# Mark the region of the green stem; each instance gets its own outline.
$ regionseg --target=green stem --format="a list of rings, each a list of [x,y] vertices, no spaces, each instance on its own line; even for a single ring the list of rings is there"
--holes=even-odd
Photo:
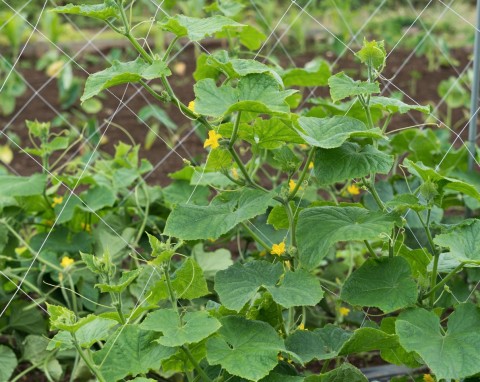
[[[370,254],[373,258],[378,258],[377,254],[374,251],[370,244],[367,240],[364,240],[364,242]]]
[[[373,129],[374,127],[373,119],[372,118],[369,103],[369,99],[368,101],[361,95],[360,94],[359,98],[366,115],[368,123],[370,129]]]
[[[177,35],[170,43],[168,46],[162,59],[163,62],[165,62],[167,61],[172,50],[176,43],[179,39],[179,38]]]
[[[375,201],[379,207],[382,211],[386,211],[386,208],[383,202],[379,196],[374,185],[373,181],[368,181],[364,178],[362,178],[363,182],[372,195]],[[372,174],[371,179],[373,176]]]
[[[118,293],[118,296],[115,296],[115,300],[114,304],[113,304],[118,314],[122,325],[124,325],[126,322],[125,316],[124,316],[122,308],[122,301],[120,293]]]
[[[389,125],[391,120],[393,116],[393,113],[389,113],[389,114],[383,125],[382,129],[382,133],[385,133],[387,128],[388,128],[388,124]]]
[[[142,80],[139,81],[139,82],[141,86],[145,88],[147,91],[149,93],[156,99],[161,102],[166,103],[170,101],[170,99],[169,98],[158,93],[150,87],[147,83]]]
[[[231,137],[228,145],[229,149],[233,148],[236,140],[237,138],[239,127],[241,116],[241,112],[240,110],[237,114]]]
[[[96,366],[85,354],[78,343],[77,339],[76,339],[74,334],[72,334],[73,339],[73,343],[78,353],[88,367],[98,380],[100,382],[107,382],[104,378],[103,376]]]
[[[295,187],[290,194],[288,198],[288,200],[292,200],[295,196],[300,188],[305,178],[308,171],[309,165],[314,155],[314,148],[311,148],[308,154],[306,162],[303,168],[297,183],[296,183]]]
[[[271,250],[271,246],[270,246],[263,241],[260,237],[243,222],[241,224],[245,230],[249,233],[251,237],[265,249],[268,251],[270,251]]]
[[[244,177],[247,184],[256,188],[257,188],[261,187],[257,185],[256,184],[251,178],[248,172],[240,158],[234,148],[229,146],[228,149],[233,159],[242,173]]]
[[[196,359],[194,358],[187,345],[185,345],[180,348],[183,350],[189,360],[197,371],[199,375],[200,375],[204,382],[212,382],[212,381],[198,363]]]
[[[16,382],[22,379],[22,377],[26,375],[30,372],[39,367],[43,364],[41,363],[37,363],[39,364],[33,364],[29,367],[21,372],[14,377],[16,378],[11,379],[10,382]]]
[[[296,225],[295,221],[294,214],[291,207],[289,202],[288,201],[284,203],[284,205],[287,215],[289,222],[289,228],[291,241],[291,245],[296,248],[296,237],[295,233]]]
[[[457,273],[465,266],[465,262],[462,262],[455,268],[445,276],[445,278],[439,282],[432,288],[431,288],[429,292],[422,296],[422,300],[427,298],[428,297],[432,298],[432,296],[435,297],[435,292],[442,287]]]
[[[173,289],[169,272],[170,267],[170,263],[165,267],[164,266],[163,270],[165,277],[166,282],[169,295],[169,298],[173,309],[178,313],[178,309],[177,300]]]

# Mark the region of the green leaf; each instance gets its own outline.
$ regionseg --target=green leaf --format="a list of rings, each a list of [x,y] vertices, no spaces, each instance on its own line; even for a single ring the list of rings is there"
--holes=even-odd
[[[371,351],[375,350],[390,349],[397,345],[397,336],[393,334],[389,334],[381,330],[373,328],[364,327],[355,330],[352,335],[343,345],[338,355],[346,355]]]
[[[158,24],[162,29],[173,33],[178,37],[188,36],[191,41],[199,41],[216,33],[226,29],[239,28],[244,27],[244,25],[236,22],[233,20],[224,16],[217,15],[210,17],[200,18],[188,17],[184,15],[175,15],[177,16],[167,18],[166,21],[159,22]]]
[[[84,92],[81,98],[82,102],[98,94],[102,91],[111,87],[122,84],[139,82],[141,79],[150,80],[170,75],[171,73],[166,64],[162,61],[155,61],[151,64],[147,63],[140,57],[133,61],[123,63],[115,60],[111,67],[99,72],[90,75],[85,84]]]
[[[317,278],[313,275],[303,270],[298,270],[294,272],[287,271],[282,279],[283,269],[280,263],[272,264],[265,261],[253,261],[242,265],[237,263],[225,270],[217,273],[215,279],[215,288],[223,305],[227,308],[236,311],[240,311],[247,302],[253,298],[261,287],[265,288],[271,294],[274,301],[286,308],[297,306],[312,306],[317,304],[323,296],[323,292]]]
[[[232,255],[228,249],[222,248],[216,250],[212,252],[206,252],[203,248],[203,244],[199,243],[193,247],[192,256],[196,261],[200,267],[203,271],[204,275],[207,279],[213,279],[213,278],[217,272],[226,269],[233,264]]]
[[[280,90],[278,82],[271,76],[267,74],[249,74],[239,80],[237,87],[234,88],[230,83],[217,87],[215,81],[209,78],[198,81],[194,87],[196,97],[195,102],[195,111],[200,114],[215,117],[219,117],[237,111],[246,111],[258,113],[284,116],[290,112],[290,108],[286,100],[287,97],[295,93],[297,90]]]
[[[14,371],[17,365],[17,359],[14,352],[11,348],[4,345],[0,345],[0,364],[2,365],[0,368],[0,382],[5,382],[9,381],[10,377]]]
[[[363,46],[361,50],[355,54],[362,62],[368,66],[372,66],[375,70],[382,70],[385,64],[386,56],[386,52],[383,41],[370,41],[364,40]]]
[[[393,156],[385,154],[371,145],[360,146],[358,143],[346,142],[340,147],[332,149],[317,149],[315,154],[314,165],[314,172],[321,185],[327,185],[342,181],[363,177],[373,173],[387,174],[393,165],[394,160]]]
[[[412,110],[421,112],[428,115],[431,111],[431,106],[411,105],[407,104],[398,99],[387,97],[378,96],[374,96],[370,98],[370,107],[378,107],[391,113],[399,113],[403,114],[407,113]]]
[[[228,78],[237,78],[256,73],[267,73],[273,77],[277,81],[279,86],[284,86],[282,79],[272,68],[258,61],[251,59],[245,59],[229,58],[228,52],[224,50],[220,50],[209,56],[207,60],[207,64],[224,73]]]
[[[356,81],[349,77],[343,71],[337,74],[332,76],[328,79],[328,83],[330,90],[330,94],[333,101],[336,102],[352,96],[366,95],[367,96],[376,93],[380,93],[380,90],[378,82],[371,83],[369,82]]]
[[[274,287],[267,287],[267,289],[271,294],[274,300],[285,308],[290,308],[296,306],[314,306],[323,298],[323,291],[317,277],[306,271],[301,269],[294,272],[287,272],[280,284]]]
[[[307,208],[300,212],[296,232],[298,244],[299,258],[302,265],[308,269],[315,268],[328,253],[331,246],[340,241],[345,241],[354,240],[358,241],[369,240],[377,240],[386,235],[390,235],[392,229],[395,221],[395,217],[381,212],[374,212],[358,207],[328,207],[321,207]],[[310,227],[316,227],[314,231]]]
[[[350,138],[357,137],[366,137],[374,139],[379,139],[383,138],[382,132],[378,129],[368,129],[366,125],[361,121],[354,118],[343,116],[335,116],[326,118],[306,117],[300,117],[297,122],[301,129],[297,129],[298,133],[306,142],[312,146],[328,149],[340,147],[344,142]]]
[[[476,374],[480,372],[480,354],[478,350],[480,343],[480,312],[478,307],[470,303],[458,305],[455,310],[449,317],[446,332],[441,326],[439,317],[433,313],[421,308],[413,309],[401,313],[395,324],[400,343],[407,351],[414,351],[418,353],[435,375],[438,380],[448,380],[459,379]]]
[[[471,224],[463,224],[459,227],[447,233],[443,233],[435,236],[433,240],[435,244],[449,249],[449,252],[442,253],[441,257],[446,257],[450,259],[455,259],[458,263],[465,262],[467,267],[469,265],[480,266],[480,219],[467,222]]]
[[[243,264],[237,263],[225,270],[216,273],[214,287],[222,304],[227,308],[236,311],[240,311],[247,301],[251,300],[255,295],[260,287],[269,287],[273,288],[283,273],[283,268],[280,263],[272,264],[265,261],[254,261]]]
[[[198,342],[206,338],[218,330],[221,325],[217,319],[209,315],[208,311],[187,312],[180,318],[177,311],[166,309],[162,309],[151,313],[147,316],[140,326],[141,329],[162,332],[163,336],[156,341],[165,346],[172,347],[181,346]]]
[[[176,352],[174,349],[163,346],[155,342],[157,336],[154,332],[141,330],[137,325],[125,325],[118,329],[118,330],[105,345],[102,349],[93,354],[93,358],[95,363],[100,366],[100,370],[105,379],[109,381],[117,381],[127,376],[133,376],[146,373],[150,370],[159,370],[162,360],[166,359]]]
[[[195,260],[188,258],[183,263],[180,268],[177,269],[171,278],[171,284],[177,298],[186,299],[193,299],[204,296],[209,293],[206,281],[202,270]],[[152,294],[147,300],[152,303],[156,303],[162,299],[167,299],[169,296],[165,276],[162,276],[162,278],[154,284],[147,295]]]
[[[89,315],[78,320],[74,312],[69,310],[65,307],[47,304],[47,310],[50,317],[50,323],[52,330],[57,329],[64,330],[70,333],[74,333],[79,330],[82,326],[87,324],[95,319],[95,315]]]
[[[368,382],[368,379],[356,368],[352,365],[348,363],[344,363],[339,367],[327,373],[316,376],[309,376],[305,378],[304,382],[338,382],[343,381],[354,382]]]
[[[87,212],[93,212],[97,211],[106,207],[112,207],[116,200],[116,195],[114,191],[110,188],[105,186],[94,186],[85,193],[81,195],[82,200],[86,206],[80,205],[81,209]]]
[[[99,288],[102,293],[122,293],[137,277],[140,273],[140,269],[136,269],[129,271],[123,271],[120,279],[116,282],[110,282],[110,284],[105,284],[101,283],[94,286]]]
[[[280,205],[273,207],[268,216],[267,223],[273,226],[276,230],[287,229],[289,228],[289,219],[286,211],[284,205]],[[298,219],[298,213],[304,208],[295,208],[295,204],[292,200],[290,203],[292,210],[296,212],[294,218],[296,222]]]
[[[404,160],[404,165],[408,170],[411,173],[420,177],[425,181],[431,181],[435,183],[439,186],[439,192],[443,191],[443,189],[447,189],[459,192],[472,197],[480,201],[480,194],[476,187],[468,183],[452,178],[444,176],[439,173],[433,169],[426,166],[421,162],[415,163],[407,159]]]
[[[412,277],[411,270],[407,260],[401,257],[396,257],[390,258],[385,257],[376,259],[369,259],[346,280],[343,286],[341,294],[341,298],[350,304],[359,306],[376,307],[387,313],[403,308],[415,303],[418,297],[417,286]]]
[[[316,59],[307,63],[304,68],[294,68],[284,71],[282,75],[283,82],[286,87],[295,86],[323,86],[327,85],[329,77],[331,76],[331,72],[329,64],[324,60],[320,59]]]
[[[260,190],[244,189],[244,190],[224,192],[215,197],[209,206],[200,206],[189,204],[182,204],[175,206],[167,219],[164,234],[170,236],[186,240],[207,239],[216,239],[233,228],[239,223],[252,218],[265,212],[268,207],[272,202],[275,192],[266,193]]]
[[[69,4],[64,6],[60,6],[52,9],[51,12],[67,14],[72,14],[84,16],[98,19],[103,20],[108,20],[112,18],[119,18],[120,14],[118,7],[113,0],[105,0],[103,4],[83,5],[77,5]]]
[[[352,334],[335,325],[328,324],[324,327],[313,331],[303,330],[298,330],[286,338],[285,344],[287,349],[299,356],[303,363],[306,364],[314,359],[321,360],[331,359],[337,357],[344,343],[350,338]]]
[[[16,176],[10,175],[0,175],[0,196],[7,196],[12,197],[21,196],[25,196],[42,195],[45,189],[47,180],[47,176],[43,174],[34,174],[27,177]]]
[[[250,320],[237,316],[229,316],[221,319],[222,326],[219,330],[216,335],[211,338],[207,341],[207,359],[210,365],[215,365],[219,364],[229,373],[250,380],[257,381],[268,374],[278,363],[277,354],[284,349],[284,344],[282,340],[278,335],[273,327],[264,322]]]

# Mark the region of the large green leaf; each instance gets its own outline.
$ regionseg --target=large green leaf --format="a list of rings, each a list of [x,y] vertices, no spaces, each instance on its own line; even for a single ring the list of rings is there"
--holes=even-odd
[[[405,158],[404,164],[408,171],[420,177],[425,181],[430,181],[434,182],[438,185],[440,193],[443,189],[447,189],[459,192],[474,198],[480,201],[480,194],[476,187],[470,184],[454,178],[444,176],[439,173],[433,169],[426,166],[421,162],[417,162],[415,163]]]
[[[103,20],[107,20],[113,18],[119,18],[120,14],[118,6],[114,0],[105,0],[103,4],[83,5],[79,5],[69,4],[64,6],[60,6],[52,9],[51,12],[67,14],[72,14],[84,16],[98,19]]]
[[[244,25],[236,22],[233,20],[224,16],[216,15],[211,17],[199,18],[190,17],[183,15],[175,15],[177,16],[167,18],[166,20],[158,23],[158,24],[162,29],[173,33],[179,37],[183,37],[187,36],[192,41],[199,41],[225,29],[238,28],[244,27]]]
[[[398,344],[396,335],[389,334],[381,330],[374,328],[364,327],[355,330],[352,335],[343,345],[339,352],[339,355],[346,355],[377,350],[389,349],[396,346]]]
[[[351,78],[341,71],[340,73],[330,77],[328,80],[328,84],[330,88],[330,94],[333,101],[336,102],[344,99],[351,96],[365,95],[369,95],[380,92],[379,84],[376,82],[372,83],[368,82],[356,81]]]
[[[212,365],[220,364],[230,374],[251,380],[256,381],[264,377],[276,366],[278,361],[277,356],[280,351],[285,350],[283,341],[272,326],[264,322],[249,320],[239,316],[229,316],[221,319],[222,326],[216,334],[207,341],[207,360]]]
[[[393,156],[384,153],[380,151],[372,145],[360,146],[359,144],[351,142],[345,142],[341,147],[330,149],[317,149],[315,154],[314,167],[315,174],[321,184],[326,185],[350,179],[363,177],[373,173],[387,174],[390,170],[394,161]]]
[[[364,382],[368,382],[368,380],[362,373],[362,372],[349,363],[343,363],[341,366],[331,371],[324,374],[319,375],[309,376],[305,378],[304,382]]]
[[[163,336],[156,341],[165,346],[171,347],[182,346],[186,344],[196,343],[206,338],[219,329],[221,325],[217,319],[211,316],[206,311],[186,312],[181,318],[176,311],[169,309],[162,309],[150,313],[145,319],[140,326],[141,329],[162,332]]]
[[[127,376],[133,376],[146,373],[150,370],[159,370],[162,360],[166,359],[175,353],[175,349],[163,346],[155,342],[157,334],[151,331],[146,331],[142,330],[136,325],[127,325],[121,327],[111,338],[102,349],[93,354],[93,358],[95,363],[100,366],[100,370],[106,380],[114,382],[119,380]]]
[[[284,85],[282,80],[278,74],[270,67],[258,61],[251,59],[245,59],[229,58],[228,51],[222,50],[214,53],[208,57],[207,64],[220,71],[230,78],[237,78],[256,73],[268,73],[275,78],[280,86]]]
[[[316,59],[306,64],[304,68],[295,68],[286,70],[282,74],[282,78],[285,86],[322,86],[327,85],[328,79],[331,75],[330,65],[324,60],[320,59]]]
[[[136,60],[128,62],[113,61],[112,66],[102,71],[93,74],[89,76],[85,84],[84,92],[81,98],[82,102],[98,94],[102,91],[111,87],[122,84],[139,82],[141,79],[150,80],[164,76],[170,75],[171,73],[166,64],[162,61],[155,61],[151,64],[145,62],[142,58],[138,57]]]
[[[407,351],[414,351],[418,353],[439,380],[448,380],[459,379],[480,373],[480,354],[478,350],[480,346],[480,312],[478,307],[468,303],[458,305],[455,311],[449,317],[446,331],[442,328],[439,317],[434,313],[421,308],[414,309],[403,312],[398,318],[395,324],[400,343]]]
[[[252,261],[243,265],[236,263],[227,269],[217,273],[215,279],[215,288],[223,305],[229,309],[240,311],[245,304],[255,296],[258,290],[262,287],[271,293],[274,301],[287,308],[295,306],[305,306],[317,304],[323,296],[323,292],[319,283],[315,276],[303,270],[298,270],[295,272],[287,271],[283,277],[283,268],[280,263],[272,264],[265,261]]]
[[[112,281],[108,284],[106,283],[96,284],[95,287],[99,288],[102,293],[121,293],[137,278],[140,273],[140,269],[139,268],[129,271],[123,271],[121,276],[118,281]]]
[[[179,268],[174,273],[171,277],[171,286],[177,298],[186,299],[194,299],[208,294],[209,293],[206,281],[202,270],[195,260],[191,258],[187,258]],[[164,275],[154,284],[147,294],[149,297],[146,299],[153,304],[157,303],[160,300],[169,298],[169,294],[167,286],[167,282]]]
[[[10,175],[4,175],[0,176],[0,196],[7,196],[11,197],[20,196],[25,196],[42,195],[45,189],[47,180],[47,176],[43,174],[34,174],[27,177],[16,176]]]
[[[0,345],[0,382],[7,382],[15,369],[17,365],[17,359],[14,352],[11,348],[4,345]]]
[[[296,130],[302,138],[310,145],[326,149],[330,149],[339,147],[347,140],[352,137],[369,137],[375,139],[383,138],[383,135],[379,129],[368,129],[366,125],[361,121],[354,118],[343,116],[336,116],[327,118],[305,117],[299,117],[298,124],[301,128]]]
[[[459,227],[447,233],[443,233],[435,236],[434,241],[438,246],[449,248],[449,252],[444,253],[440,256],[453,260],[454,260],[458,263],[465,262],[467,266],[470,265],[480,266],[480,219],[467,222],[470,224],[463,224]]]
[[[398,112],[402,114],[408,113],[409,111],[413,110],[421,112],[425,114],[429,114],[431,110],[431,106],[411,105],[407,104],[398,99],[387,97],[378,96],[374,96],[370,98],[369,106],[374,107],[378,107],[391,113],[396,113]]]
[[[331,359],[337,357],[343,345],[352,335],[352,333],[348,332],[337,326],[329,324],[324,327],[313,331],[303,330],[298,330],[291,334],[285,341],[286,348],[297,355],[301,359],[304,364],[308,363],[314,359],[321,360]]]
[[[209,78],[198,81],[194,87],[196,97],[195,102],[195,111],[200,114],[215,117],[219,117],[237,111],[247,111],[275,115],[285,115],[290,112],[290,108],[286,100],[287,97],[295,93],[297,90],[280,90],[278,82],[271,75],[259,73],[261,74],[249,74],[239,80],[237,87],[233,87],[230,83],[217,87],[215,81]]]
[[[230,191],[222,193],[215,197],[209,206],[200,206],[189,204],[182,204],[175,206],[167,219],[164,234],[170,236],[186,240],[207,239],[215,239],[232,229],[239,223],[252,218],[265,212],[275,196],[274,192],[266,193],[259,190],[247,189],[243,189],[238,191]]]
[[[384,257],[376,259],[369,259],[346,280],[343,286],[341,294],[341,298],[345,301],[353,305],[372,307],[376,307],[387,313],[406,307],[415,303],[418,297],[417,286],[412,277],[411,270],[407,260],[402,257]]]
[[[196,261],[200,267],[203,271],[205,278],[212,279],[218,271],[226,269],[233,264],[232,256],[228,249],[222,248],[216,250],[212,252],[206,252],[203,248],[203,244],[199,243],[193,247],[192,252],[192,256]]]
[[[354,240],[358,241],[369,240],[379,240],[382,236],[390,234],[395,222],[395,217],[381,212],[374,212],[358,207],[321,207],[307,208],[300,212],[296,232],[298,244],[299,258],[302,265],[308,269],[316,268],[327,254],[331,246],[340,241],[345,241]]]

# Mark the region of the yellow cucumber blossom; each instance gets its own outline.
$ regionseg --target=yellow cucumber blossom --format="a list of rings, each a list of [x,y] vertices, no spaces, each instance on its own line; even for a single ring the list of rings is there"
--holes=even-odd
[[[195,112],[195,101],[190,101],[188,105],[188,109],[192,111],[193,112]]]
[[[284,254],[285,252],[285,242],[281,242],[281,243],[272,245],[272,249],[270,253],[274,255],[278,255],[279,256]]]
[[[346,317],[350,312],[350,309],[345,307],[340,307],[339,309],[339,313],[342,317]]]
[[[360,188],[354,184],[352,184],[347,187],[347,192],[351,195],[359,195],[360,193]]]
[[[215,130],[210,130],[208,133],[208,139],[205,140],[204,144],[204,148],[206,148],[210,146],[213,150],[214,149],[220,146],[219,145],[218,140],[223,137],[222,136],[214,131]]]
[[[435,382],[435,379],[429,374],[424,374],[423,377],[423,381],[426,382]]]
[[[305,326],[303,322],[296,328],[299,330],[305,330]]]
[[[66,268],[73,264],[75,262],[74,259],[71,258],[67,256],[64,256],[61,261],[60,263],[61,267]]]
[[[53,197],[53,200],[52,207],[56,207],[54,206],[61,204],[63,201],[63,197],[61,196],[57,196]]]
[[[311,161],[308,165],[308,169],[310,170],[314,168],[314,163],[312,162]]]

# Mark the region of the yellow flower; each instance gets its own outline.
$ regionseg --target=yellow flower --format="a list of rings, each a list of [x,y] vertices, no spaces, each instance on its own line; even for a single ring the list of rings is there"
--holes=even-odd
[[[340,307],[339,310],[340,315],[343,317],[347,316],[349,314],[350,310],[349,308],[344,307]]]
[[[239,178],[238,170],[236,168],[232,168],[231,173],[232,171],[232,177],[236,180],[240,179]]]
[[[274,255],[278,255],[279,256],[285,253],[285,242],[282,242],[278,244],[273,244],[272,249],[270,253]]]
[[[54,206],[61,204],[63,201],[63,197],[61,196],[57,196],[53,197],[53,200],[52,207],[56,207]]]
[[[64,64],[65,63],[61,60],[58,60],[49,65],[47,69],[46,70],[46,74],[50,77],[58,77],[59,74],[63,68]]]
[[[435,379],[429,374],[424,374],[423,377],[423,381],[426,382],[435,382]]]
[[[66,268],[73,264],[75,262],[74,259],[71,258],[67,256],[64,256],[61,261],[60,264],[63,268]]]
[[[205,148],[209,146],[211,146],[212,150],[220,146],[219,145],[218,140],[223,137],[221,135],[216,133],[214,130],[210,130],[208,133],[209,138],[205,140],[204,147]]]
[[[289,182],[289,192],[292,193],[296,186],[296,182],[295,181],[291,179]]]
[[[20,256],[26,252],[27,251],[27,247],[26,246],[23,246],[15,248],[15,253]]]
[[[193,112],[195,112],[195,101],[190,101],[188,105],[188,109],[192,111]]]
[[[305,330],[305,326],[303,322],[298,326],[298,328],[296,329],[301,330]]]
[[[347,187],[347,192],[351,195],[359,195],[360,193],[360,189],[354,184],[352,184]]]
[[[314,168],[314,163],[312,162],[310,162],[308,166],[309,171],[310,170]]]
[[[83,222],[81,223],[81,227],[84,231],[88,232],[91,232],[91,225]]]

